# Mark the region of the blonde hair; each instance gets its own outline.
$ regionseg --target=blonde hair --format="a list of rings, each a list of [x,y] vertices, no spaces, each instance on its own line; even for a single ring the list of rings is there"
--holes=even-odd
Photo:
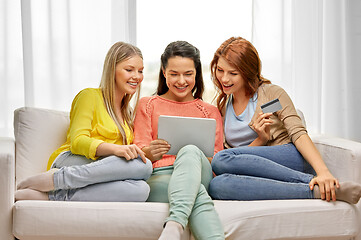
[[[134,56],[139,56],[143,59],[140,49],[130,44],[122,42],[117,42],[110,48],[106,56],[104,63],[102,76],[100,86],[102,93],[106,109],[111,117],[114,121],[118,128],[122,136],[123,140],[123,144],[130,144],[127,139],[125,132],[125,127],[124,123],[117,118],[116,114],[114,101],[115,97],[115,75],[116,65],[121,62],[129,59]],[[133,133],[133,112],[129,104],[131,99],[134,95],[125,94],[122,100],[120,109],[123,118],[125,122]],[[136,92],[136,102],[138,104],[139,96],[140,84]]]

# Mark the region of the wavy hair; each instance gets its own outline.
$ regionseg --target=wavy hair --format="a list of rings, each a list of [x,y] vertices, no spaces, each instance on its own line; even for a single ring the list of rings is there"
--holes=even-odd
[[[222,85],[216,76],[216,70],[219,58],[223,58],[232,66],[239,71],[246,84],[246,95],[252,96],[263,83],[267,84],[271,83],[269,80],[264,78],[261,74],[261,61],[259,57],[258,53],[256,49],[250,42],[245,39],[241,37],[232,37],[227,40],[221,44],[221,46],[217,49],[211,62],[211,70],[212,80],[216,88],[217,94],[215,97],[217,100],[217,107],[221,113],[223,108],[224,108],[227,101],[228,97],[222,90]]]
[[[169,89],[166,82],[166,79],[163,74],[163,70],[165,70],[168,64],[168,60],[173,57],[180,56],[180,57],[189,58],[193,60],[196,71],[195,81],[195,85],[192,91],[193,97],[196,98],[202,99],[203,94],[204,90],[204,86],[200,56],[200,52],[196,47],[189,43],[185,41],[176,41],[170,43],[165,49],[163,54],[161,56],[161,63],[159,75],[157,91],[156,94],[161,95],[165,94]]]
[[[124,123],[120,121],[116,115],[115,102],[114,104],[115,96],[115,75],[116,65],[121,62],[125,61],[134,56],[138,56],[143,59],[140,49],[128,43],[122,42],[117,42],[110,48],[106,56],[104,63],[102,76],[100,86],[107,111],[117,126],[122,136],[123,144],[130,144],[127,140],[124,128]],[[134,120],[133,112],[129,104],[134,94],[130,95],[126,93],[122,100],[121,105],[121,113],[124,120],[133,133],[133,118]],[[139,97],[140,85],[135,93],[136,97],[136,103],[138,103]]]

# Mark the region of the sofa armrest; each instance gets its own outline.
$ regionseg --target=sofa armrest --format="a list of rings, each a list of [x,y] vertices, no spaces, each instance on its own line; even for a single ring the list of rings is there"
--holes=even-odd
[[[333,175],[341,181],[352,181],[357,182],[361,184],[361,143],[341,138],[324,135],[312,135],[311,137],[317,148],[320,152],[327,166]]]
[[[15,178],[15,144],[14,139],[8,138],[0,137],[0,214],[0,239],[5,240],[13,240],[14,238],[12,232],[12,208],[14,204]]]

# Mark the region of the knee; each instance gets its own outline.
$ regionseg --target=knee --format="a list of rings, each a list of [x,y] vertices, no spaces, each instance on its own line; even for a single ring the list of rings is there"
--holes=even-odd
[[[201,152],[201,151],[197,146],[190,144],[188,145],[187,145],[183,147],[179,150],[178,154],[187,153],[197,153],[197,154]]]
[[[203,152],[196,146],[194,145],[186,145],[180,149],[176,157],[175,163],[174,164],[176,165],[180,163],[184,164],[188,163],[191,164],[195,164],[195,161],[199,160],[200,163],[201,161]]]
[[[140,180],[127,180],[123,181],[126,182],[129,186],[128,185],[128,190],[126,194],[127,196],[125,200],[124,197],[124,190],[120,188],[119,187],[119,192],[115,191],[114,194],[117,195],[119,194],[118,198],[122,201],[140,202],[144,202],[146,201],[148,197],[150,192],[150,188],[148,184],[144,181]]]
[[[212,199],[216,199],[220,200],[224,199],[222,195],[223,195],[222,193],[224,192],[227,187],[227,183],[226,185],[225,182],[227,179],[227,174],[224,174],[222,175],[214,177],[210,183],[208,192]]]
[[[153,171],[153,167],[152,162],[148,159],[146,159],[146,163],[144,169],[144,178],[145,176],[144,180],[147,180],[151,175]]]
[[[217,175],[223,174],[224,173],[228,171],[226,170],[228,166],[226,165],[228,165],[225,160],[227,158],[227,154],[223,151],[221,151],[216,154],[213,156],[211,164],[213,172]]]
[[[137,183],[137,187],[135,189],[135,194],[136,198],[135,201],[144,202],[146,201],[148,197],[150,192],[150,188],[148,184],[144,181],[138,181]]]
[[[220,188],[219,187],[219,183],[218,178],[221,176],[215,176],[217,177],[213,178],[209,185],[209,187],[208,192],[212,199],[218,199],[217,194],[218,193]]]
[[[146,159],[146,163],[144,163],[142,159],[139,156],[137,160],[139,160],[140,161],[141,167],[137,170],[140,175],[141,175],[140,179],[146,180],[151,176],[153,169],[152,162],[148,159]]]

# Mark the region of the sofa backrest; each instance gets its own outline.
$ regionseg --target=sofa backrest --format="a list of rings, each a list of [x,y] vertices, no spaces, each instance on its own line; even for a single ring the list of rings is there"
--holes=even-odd
[[[49,157],[52,153],[66,141],[66,135],[69,125],[69,113],[60,111],[45,109],[26,107],[18,108],[14,113],[14,129],[16,148],[16,179],[17,183],[23,179],[38,173],[45,172]],[[306,124],[302,111],[297,110],[305,126]]]
[[[46,171],[47,162],[51,154],[66,141],[66,135],[69,125],[69,113],[54,110],[26,107],[15,110],[14,115],[14,129],[16,152],[16,179],[17,183],[27,177]]]

